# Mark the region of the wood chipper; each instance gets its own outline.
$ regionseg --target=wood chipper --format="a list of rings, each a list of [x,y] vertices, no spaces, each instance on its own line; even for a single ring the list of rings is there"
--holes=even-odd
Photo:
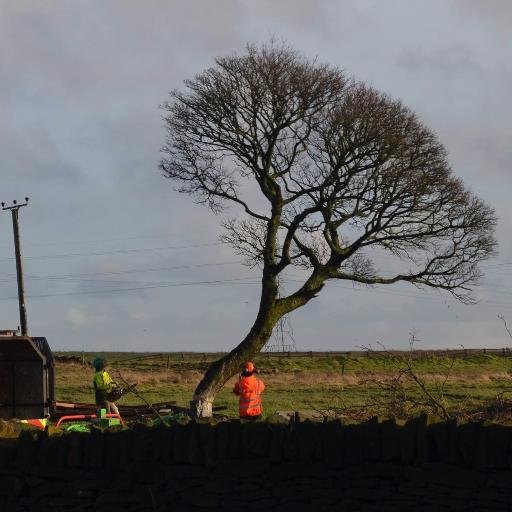
[[[20,419],[43,418],[47,417],[53,413],[55,405],[55,387],[54,360],[46,338],[42,337],[33,337],[17,335],[15,331],[0,331],[0,418],[5,419],[15,418]]]

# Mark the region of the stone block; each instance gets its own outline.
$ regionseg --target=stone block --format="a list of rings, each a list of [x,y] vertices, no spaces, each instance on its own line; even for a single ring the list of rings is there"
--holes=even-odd
[[[296,432],[294,428],[289,428],[284,431],[284,436],[282,446],[282,454],[283,460],[290,461],[299,461],[299,444]]]
[[[84,466],[87,468],[96,470],[104,467],[104,436],[102,432],[96,429],[92,429],[90,435],[84,436],[83,443],[83,454]]]
[[[401,464],[370,463],[366,461],[366,463],[347,469],[350,479],[358,479],[375,478],[381,481],[391,480],[394,481],[399,481],[403,478],[405,469]]]
[[[20,496],[23,492],[25,486],[24,482],[22,478],[18,476],[9,476],[7,475],[0,478],[0,496],[11,497],[15,497]]]
[[[488,455],[487,460],[487,467],[491,469],[503,469],[511,467],[512,457],[512,430],[509,426],[491,425],[486,428],[487,432],[486,441]]]
[[[364,455],[365,443],[366,441],[363,436],[363,430],[360,425],[346,425],[341,427],[341,430],[343,441],[342,443],[344,447],[344,465],[360,465],[364,460]]]
[[[255,502],[249,502],[246,506],[246,511],[255,512],[260,512],[274,510],[274,506],[276,505],[275,499],[271,498],[260,499]]]
[[[104,441],[105,467],[109,469],[119,469],[126,468],[131,463],[131,459],[130,459],[132,452],[131,448],[132,444],[137,442],[134,432],[130,430],[120,430],[122,431],[108,432],[105,433]]]
[[[512,471],[494,471],[489,474],[487,482],[487,487],[498,489],[503,489],[512,491]]]
[[[95,497],[103,486],[103,482],[99,480],[80,479],[76,479],[70,482],[70,488],[71,494],[80,497]]]
[[[221,499],[217,494],[209,493],[189,493],[182,495],[181,504],[204,508],[210,510],[219,507]]]
[[[180,463],[187,462],[188,450],[188,429],[187,425],[177,424],[172,426],[173,432],[172,455],[173,461]]]
[[[17,448],[14,463],[15,467],[24,470],[30,468],[36,458],[36,454],[38,450],[38,440],[32,431],[22,431],[18,439]]]
[[[4,439],[0,438],[0,469],[8,467],[12,464],[16,455],[18,439],[10,439],[6,438]]]
[[[432,463],[425,465],[422,469],[422,477],[426,482],[440,485],[448,489],[451,487],[456,487],[472,489],[483,487],[488,476],[483,472],[458,466],[449,465],[440,463]]]
[[[342,429],[342,423],[338,420],[322,423],[321,435],[322,449],[322,458],[330,468],[339,468],[344,467],[345,463],[344,456],[344,449]]]
[[[86,479],[87,480],[99,478],[103,471],[101,470],[95,470],[92,473],[87,471],[83,468],[54,467],[43,463],[41,464],[37,464],[31,467],[30,472],[31,476],[43,478],[49,481],[71,481],[79,479],[80,480]]]
[[[132,431],[132,442],[129,447],[130,459],[137,463],[143,463],[151,460],[152,450],[152,441],[151,431],[148,427],[141,425],[136,425]]]
[[[458,437],[458,425],[456,419],[442,422],[436,423],[429,426],[427,430],[427,434],[429,442],[429,455],[428,460],[431,462],[440,462],[448,464],[456,464],[458,459],[458,451],[457,447]]]
[[[226,464],[216,467],[214,471],[215,475],[220,478],[225,476],[232,477],[238,482],[248,480],[252,482],[255,482],[264,477],[271,466],[269,459],[235,459]]]
[[[201,442],[199,435],[199,424],[192,422],[187,425],[188,431],[188,437],[186,462],[192,465],[199,465],[203,464],[203,452]]]
[[[380,425],[377,417],[374,417],[361,425],[362,430],[363,456],[364,460],[369,461],[378,461],[381,457],[381,448],[382,442]]]
[[[142,466],[136,466],[132,468],[131,472],[131,478],[133,479],[133,483],[138,484],[150,485],[151,484],[158,485],[162,485],[165,481],[165,472],[162,466],[158,464],[146,464]],[[130,483],[128,480],[128,486]]]
[[[395,420],[386,420],[381,423],[382,447],[382,460],[388,462],[401,460],[401,443],[400,434],[401,428],[397,425]]]
[[[216,472],[210,476],[205,483],[203,488],[205,492],[217,493],[221,496],[229,496],[240,480],[237,476],[233,475],[222,474],[218,474]]]
[[[484,488],[486,489],[479,489],[474,491],[476,492],[471,493],[470,497],[473,502],[480,502],[483,504],[488,504],[499,505],[503,507],[503,505],[512,505],[512,497],[511,493],[505,493],[498,489]]]
[[[217,509],[218,511],[227,512],[247,512],[247,502],[243,496],[228,496],[230,497],[225,497],[221,499],[220,503]],[[205,509],[200,509],[203,511]],[[185,512],[189,512],[188,510]]]
[[[150,459],[153,461],[163,462],[167,463],[171,460],[172,440],[172,435],[173,429],[165,424],[161,424],[148,429],[148,434],[151,438],[150,447],[151,448]]]
[[[458,462],[462,462],[465,466],[474,467],[476,464],[476,453],[475,449],[480,441],[480,433],[479,424],[473,423],[461,424],[457,429],[458,445]]]
[[[488,440],[489,436],[489,428],[480,423],[475,425],[476,443],[474,449],[475,456],[474,459],[474,467],[481,470],[485,470],[489,465],[489,444],[490,444]]]
[[[319,480],[323,482],[331,481],[334,476],[338,474],[338,472],[334,470],[330,469],[321,461],[317,461],[303,465],[304,471],[303,476],[309,480],[315,481],[317,486]]]
[[[241,443],[242,457],[251,459],[268,457],[270,451],[271,441],[271,432],[268,424],[261,422],[257,422],[253,423],[244,423],[242,430]]]
[[[218,461],[224,461],[228,459],[229,455],[230,438],[229,434],[230,430],[230,422],[222,422],[213,427],[216,447],[216,453]]]
[[[295,427],[296,440],[298,445],[298,458],[302,461],[313,461],[318,451],[318,444],[320,443],[319,434],[320,429],[318,425],[307,419],[306,421],[297,423]]]
[[[348,490],[346,495],[359,501],[372,504],[376,504],[380,503],[384,500],[388,500],[394,496],[394,491],[389,488],[379,488],[379,482],[374,480],[368,480],[365,485],[357,486],[353,486]]]
[[[228,457],[231,459],[237,459],[241,458],[242,454],[242,426],[240,420],[234,420],[229,423],[229,446]]]
[[[338,489],[340,488],[332,489],[320,489],[314,486],[313,486],[308,489],[308,493],[311,499],[312,503],[317,504],[334,504],[346,494],[345,489]]]
[[[211,470],[205,467],[199,466],[193,466],[186,464],[173,463],[172,465],[166,466],[162,469],[165,476],[165,481],[188,481],[193,478],[201,478],[206,479],[209,477]],[[221,467],[216,468],[220,471]]]
[[[52,436],[53,437],[47,437],[42,439],[38,447],[38,452],[34,461],[34,465],[41,464],[45,464],[49,466],[53,465],[56,445],[56,437]]]
[[[269,451],[269,456],[271,461],[275,462],[279,462],[283,460],[283,448],[284,440],[287,434],[288,429],[288,425],[276,424],[271,424],[271,435]]]
[[[83,461],[82,441],[84,437],[84,434],[77,432],[73,432],[65,435],[66,444],[66,466],[74,468],[82,467]]]
[[[285,462],[280,464],[275,465],[270,468],[267,473],[267,477],[270,481],[275,483],[293,479],[306,473],[306,471],[303,467],[303,465],[296,462]]]
[[[217,456],[216,451],[215,432],[214,428],[211,424],[207,423],[197,423],[197,432],[199,443],[201,448],[202,456],[202,463],[208,467],[212,467],[215,465]]]
[[[102,506],[100,507],[110,506],[110,510],[114,506],[119,507],[119,511],[126,505],[130,504],[135,500],[136,496],[135,490],[128,492],[119,493],[118,491],[110,489],[107,487],[101,490],[98,495],[95,502],[95,507]]]
[[[169,509],[169,512],[204,512],[205,509],[201,507],[196,507],[189,504],[184,504],[176,503],[178,504],[173,504],[172,508]],[[228,509],[220,508],[217,510],[222,510],[228,512],[232,511],[230,510],[232,509]],[[240,508],[240,512],[244,511]]]
[[[420,418],[414,418],[407,421],[404,426],[400,430],[400,445],[401,461],[405,464],[412,464],[417,459],[419,426]]]
[[[416,454],[414,459],[409,462],[410,464],[414,463],[421,464],[425,463],[429,461],[430,454],[430,450],[428,430],[428,417],[426,414],[422,414],[417,418],[413,421],[415,425],[416,429]]]

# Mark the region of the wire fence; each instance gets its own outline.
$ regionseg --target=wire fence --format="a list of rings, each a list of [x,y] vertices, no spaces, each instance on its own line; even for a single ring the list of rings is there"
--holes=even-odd
[[[317,359],[322,358],[351,358],[364,357],[373,358],[400,357],[407,356],[415,359],[447,357],[452,358],[466,358],[478,356],[512,357],[512,347],[504,347],[502,348],[473,348],[418,350],[374,350],[336,351],[270,351],[260,352],[257,357],[262,358],[275,359],[292,358],[296,359],[300,358],[304,359],[309,358]],[[169,367],[181,362],[210,362],[218,359],[225,355],[225,352],[163,352],[159,353],[146,353],[136,354],[132,353],[124,358],[121,353],[117,353],[119,357],[111,363],[116,366],[134,362],[155,359],[162,365]],[[70,355],[63,352],[58,352],[54,354],[56,362],[80,362],[84,364],[88,363],[92,353],[84,353],[80,355]]]

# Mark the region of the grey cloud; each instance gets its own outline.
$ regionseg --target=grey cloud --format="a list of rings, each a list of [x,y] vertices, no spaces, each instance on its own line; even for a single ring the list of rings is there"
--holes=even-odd
[[[479,25],[492,34],[504,39],[510,41],[510,28],[512,20],[512,3],[508,0],[467,0],[463,2],[456,0],[449,0],[452,9],[461,19],[470,18],[478,22]]]
[[[397,63],[406,69],[413,72],[424,71],[437,74],[443,79],[464,78],[473,75],[478,78],[482,77],[485,72],[472,53],[467,47],[459,46],[452,46],[430,51],[420,47],[407,48],[398,56]]]

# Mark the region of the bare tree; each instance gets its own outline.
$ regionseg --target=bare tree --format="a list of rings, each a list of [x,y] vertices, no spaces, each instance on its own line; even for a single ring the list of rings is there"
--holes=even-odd
[[[179,191],[193,196],[219,214],[230,204],[240,207],[240,216],[226,220],[224,240],[246,257],[248,264],[262,266],[261,300],[255,322],[242,342],[227,355],[210,366],[196,390],[191,411],[199,417],[210,416],[215,393],[238,371],[243,361],[254,356],[266,342],[279,318],[314,299],[329,279],[346,280],[369,285],[403,282],[446,290],[465,303],[472,300],[470,292],[479,277],[478,263],[493,254],[495,218],[493,210],[467,190],[453,174],[444,149],[433,132],[423,125],[415,114],[401,103],[346,75],[341,70],[306,59],[288,46],[272,42],[261,47],[249,46],[244,54],[215,59],[215,65],[185,82],[185,91],[172,91],[168,102],[163,104],[167,133],[160,168],[177,186]],[[291,265],[306,271],[302,285],[289,295],[279,296],[279,277]],[[375,260],[385,252],[393,257],[387,272],[378,268]]]

